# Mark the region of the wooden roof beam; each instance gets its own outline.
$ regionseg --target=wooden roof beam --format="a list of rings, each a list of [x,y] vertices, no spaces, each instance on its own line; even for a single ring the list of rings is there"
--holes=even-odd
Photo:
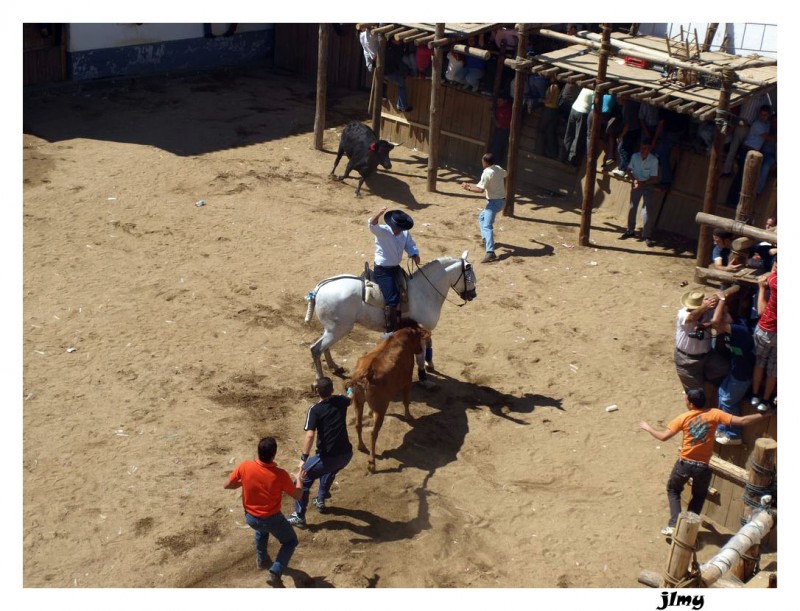
[[[396,27],[393,29],[385,33],[385,36],[387,40],[392,38],[397,34],[406,30],[405,26],[399,26],[401,27]]]
[[[491,56],[491,52],[487,50],[460,44],[453,45],[453,50],[460,53],[470,55],[484,60],[488,60]]]
[[[365,28],[375,28],[373,27],[380,25],[377,23],[357,23],[356,25],[356,29],[360,31],[361,30]]]
[[[431,40],[436,36],[425,31],[421,31],[417,33],[409,36],[404,40],[407,42],[414,42],[418,45],[422,43],[421,39],[426,38],[430,38]]]
[[[518,71],[527,71],[534,66],[534,62],[531,60],[521,60],[514,58],[506,58],[503,62],[505,66]]]
[[[591,76],[580,80],[576,80],[576,83],[583,88],[587,88],[590,84],[594,85],[596,78],[597,77]],[[593,88],[595,87],[590,87]]]
[[[394,35],[394,39],[398,41],[403,41],[407,39],[411,36],[420,32],[420,30],[416,28],[412,28],[414,29],[409,29]]]
[[[387,25],[381,26],[374,29],[373,29],[372,33],[378,35],[380,35],[390,31],[398,27],[394,24],[389,24]]]
[[[681,98],[677,98],[669,102],[663,106],[670,110],[674,109],[684,103],[684,100],[680,99]]]

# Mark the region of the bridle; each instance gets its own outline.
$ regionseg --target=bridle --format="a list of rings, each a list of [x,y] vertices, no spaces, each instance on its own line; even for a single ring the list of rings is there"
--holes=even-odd
[[[461,270],[459,275],[455,282],[450,285],[450,288],[454,290],[464,302],[462,303],[457,303],[448,299],[447,294],[443,294],[430,280],[419,265],[414,263],[420,273],[437,293],[446,301],[461,308],[475,297],[475,289],[469,290],[467,284],[468,280],[468,276],[472,271],[472,264],[467,262],[463,257],[460,259],[461,265]],[[456,286],[463,277],[464,289],[461,293],[457,291]]]

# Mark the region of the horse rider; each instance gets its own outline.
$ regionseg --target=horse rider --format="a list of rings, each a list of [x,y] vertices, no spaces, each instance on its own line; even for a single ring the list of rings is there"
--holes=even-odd
[[[375,239],[375,250],[373,279],[379,286],[383,295],[385,304],[384,309],[386,332],[390,333],[395,330],[399,321],[399,308],[400,296],[397,285],[402,273],[401,262],[404,250],[418,267],[420,263],[419,251],[410,233],[414,220],[402,210],[392,210],[386,213],[386,206],[369,218],[368,226]],[[379,218],[383,213],[386,225],[378,224]]]

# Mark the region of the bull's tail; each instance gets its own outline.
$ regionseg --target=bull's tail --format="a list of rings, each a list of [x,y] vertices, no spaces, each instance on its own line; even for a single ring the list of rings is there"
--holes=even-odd
[[[304,321],[306,324],[310,322],[314,312],[315,306],[315,301],[316,295],[315,291],[309,291],[305,298],[308,302],[307,309]]]

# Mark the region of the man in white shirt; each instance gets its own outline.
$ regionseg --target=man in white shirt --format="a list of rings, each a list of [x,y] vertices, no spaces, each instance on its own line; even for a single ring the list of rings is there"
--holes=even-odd
[[[572,105],[568,119],[564,139],[564,145],[567,156],[566,163],[577,165],[580,149],[580,143],[585,140],[586,134],[587,118],[593,102],[594,95],[594,91],[583,87]]]
[[[505,185],[504,180],[508,172],[495,163],[495,156],[491,153],[485,153],[482,158],[483,171],[479,182],[476,186],[469,183],[462,183],[462,187],[466,190],[478,193],[484,193],[487,200],[486,206],[479,215],[479,223],[481,234],[485,244],[486,254],[482,262],[486,263],[499,260],[494,251],[494,243],[493,226],[495,217],[503,208],[505,204]]]
[[[413,226],[413,219],[407,214],[400,210],[393,210],[386,213],[387,207],[383,208],[369,218],[368,225],[370,231],[375,237],[375,251],[373,279],[380,287],[385,301],[384,309],[386,332],[391,334],[396,328],[400,317],[398,309],[400,297],[397,287],[397,276],[402,273],[401,263],[404,250],[419,267],[420,260],[418,248],[410,234],[410,230]],[[379,218],[383,213],[386,225],[378,225]]]
[[[652,247],[655,243],[652,238],[655,221],[655,216],[652,209],[653,201],[653,185],[658,180],[659,162],[656,156],[651,154],[652,146],[650,140],[643,138],[640,145],[640,151],[632,156],[629,167],[625,171],[625,176],[631,180],[632,185],[626,231],[619,238],[624,239],[633,237],[636,224],[639,203],[643,199],[642,219],[643,225],[642,236],[648,247]]]

